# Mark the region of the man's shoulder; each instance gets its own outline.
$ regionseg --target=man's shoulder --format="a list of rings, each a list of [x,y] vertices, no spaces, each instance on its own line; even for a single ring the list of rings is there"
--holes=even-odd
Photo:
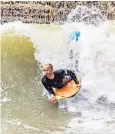
[[[44,84],[46,81],[46,75],[43,75],[41,79],[41,80]]]
[[[71,71],[74,72],[73,70],[67,69],[57,69],[59,70],[55,70],[54,73],[63,72]]]
[[[61,69],[56,70],[53,72],[56,74],[61,73],[65,70]]]

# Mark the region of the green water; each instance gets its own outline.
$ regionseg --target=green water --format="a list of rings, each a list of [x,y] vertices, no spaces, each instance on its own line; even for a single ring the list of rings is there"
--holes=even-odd
[[[0,94],[2,94],[2,98],[7,97],[11,101],[3,102],[1,107],[2,109],[1,113],[2,117],[2,133],[7,134],[26,134],[26,133],[30,134],[35,133],[33,134],[38,134],[51,133],[51,131],[63,131],[64,128],[70,115],[59,110],[56,104],[55,105],[48,102],[48,100],[42,97],[42,87],[40,82],[41,74],[39,68],[35,59],[34,58],[34,53],[35,51],[31,42],[30,39],[23,36],[19,36],[14,34],[7,33],[1,37],[1,68],[2,88],[3,92]]]

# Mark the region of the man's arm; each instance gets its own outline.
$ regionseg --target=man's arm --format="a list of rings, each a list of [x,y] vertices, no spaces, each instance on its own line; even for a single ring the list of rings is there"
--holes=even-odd
[[[72,79],[73,79],[76,84],[80,84],[79,83],[75,74],[75,73],[70,70],[64,70],[64,75],[70,75]]]
[[[46,89],[49,93],[55,95],[55,93],[52,88],[52,87],[48,85],[48,84],[43,81],[43,80],[42,78],[42,83]]]

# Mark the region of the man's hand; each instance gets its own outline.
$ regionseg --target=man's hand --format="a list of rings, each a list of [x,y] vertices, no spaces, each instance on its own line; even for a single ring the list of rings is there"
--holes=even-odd
[[[63,79],[63,85],[64,85],[69,81],[67,79]]]
[[[81,88],[81,84],[77,84],[76,86],[80,88]]]
[[[63,79],[63,85],[65,85],[71,81],[71,77],[68,75],[69,76],[65,76]]]
[[[56,100],[56,95],[55,97],[52,93],[49,100],[51,102],[52,102]]]

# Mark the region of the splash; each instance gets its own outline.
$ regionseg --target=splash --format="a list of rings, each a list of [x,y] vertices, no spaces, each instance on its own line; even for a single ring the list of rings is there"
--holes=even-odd
[[[101,10],[97,8],[92,5],[90,8],[89,8],[85,6],[77,6],[77,8],[73,9],[69,15],[67,17],[67,22],[71,23],[72,21],[72,23],[75,22],[81,22],[87,25],[93,25],[98,26],[102,24],[105,20],[107,20],[106,16],[102,15]]]
[[[33,46],[35,49],[35,59],[42,65],[45,63],[49,63],[53,64],[55,69],[64,68],[72,69],[73,70],[77,72],[82,78],[82,89],[86,89],[89,93],[86,98],[89,98],[91,102],[95,102],[100,96],[105,95],[106,95],[108,100],[112,102],[115,102],[114,97],[115,99],[115,93],[114,89],[115,85],[114,80],[115,82],[115,50],[114,41],[115,43],[114,33],[110,33],[109,38],[106,34],[106,33],[108,29],[109,23],[108,21],[98,27],[96,27],[92,25],[87,25],[81,22],[79,23],[77,22],[63,25],[56,30],[51,31],[47,29],[43,30],[38,28],[34,25],[30,24],[24,24],[20,22],[13,22],[2,25],[2,35],[10,31],[10,32],[14,31],[15,33],[19,35],[23,35],[29,38],[33,44]],[[68,40],[69,34],[72,30],[73,29],[77,29],[81,32],[81,36],[80,37],[79,42],[74,42],[74,41],[69,44],[68,45]],[[48,28],[53,26],[51,24]]]
[[[99,9],[94,8],[93,10],[92,8],[88,9],[87,7],[84,8],[80,6],[73,10],[68,16],[68,21],[61,27],[69,34],[76,31],[80,31],[81,34],[78,42],[71,42],[71,48],[73,56],[72,60],[75,67],[75,62],[77,59],[77,67],[76,71],[78,70],[77,74],[78,73],[82,78],[82,89],[81,93],[83,98],[87,99],[90,103],[94,103],[101,98],[105,98],[104,101],[106,100],[106,102],[111,103],[109,102],[115,103],[115,90],[114,92],[115,85],[114,80],[115,82],[115,52],[114,54],[115,48],[114,44],[115,40],[115,33],[111,31],[108,37],[107,34],[109,32],[110,28],[109,29],[110,22],[106,20],[106,17],[102,15]],[[69,107],[74,106],[74,103],[70,103],[68,99],[68,101],[66,102],[66,106],[69,102],[70,104]],[[77,109],[79,107],[79,103],[78,105]],[[85,93],[87,92],[88,94]]]

